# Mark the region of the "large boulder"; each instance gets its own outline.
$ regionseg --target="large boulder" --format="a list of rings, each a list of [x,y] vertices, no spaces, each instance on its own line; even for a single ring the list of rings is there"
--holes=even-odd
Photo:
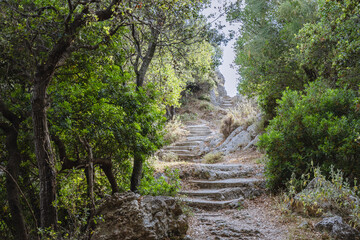
[[[332,237],[337,240],[353,240],[360,239],[360,235],[359,231],[358,231],[347,224],[346,224],[340,216],[333,216],[335,217],[331,217],[325,218],[319,222],[315,225],[315,229],[319,231],[327,231],[330,235]]]
[[[226,140],[218,147],[213,151],[216,152],[222,152],[226,154],[228,154],[234,152],[243,148],[248,145],[251,141],[251,135],[241,126],[240,126],[232,132]]]
[[[116,193],[111,196],[106,197],[95,214],[102,217],[105,221],[99,221],[94,230],[91,240],[130,240],[145,239],[149,240],[166,239],[184,239],[188,228],[187,217],[183,212],[176,199],[168,197],[160,196],[155,197],[151,196],[141,196],[131,192],[121,193]]]

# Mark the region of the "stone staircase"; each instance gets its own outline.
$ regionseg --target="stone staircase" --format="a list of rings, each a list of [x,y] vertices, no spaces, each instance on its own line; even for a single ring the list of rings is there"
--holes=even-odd
[[[191,190],[184,190],[179,193],[184,196],[183,201],[195,209],[212,210],[231,208],[237,208],[245,198],[252,198],[260,195],[264,192],[265,182],[257,173],[257,169],[239,164],[198,164],[195,166],[198,170],[192,174],[193,179],[187,181],[187,184],[191,186]]]
[[[206,147],[205,142],[213,133],[208,126],[204,124],[198,125],[189,125],[185,128],[190,132],[187,136],[185,141],[177,142],[169,146],[163,147],[163,153],[167,153],[171,152],[176,154],[180,159],[187,160],[194,160],[198,159],[202,156],[204,152],[204,148]]]
[[[220,104],[220,108],[221,107],[226,109],[234,107],[233,106],[233,102],[231,97],[227,96],[223,98]]]

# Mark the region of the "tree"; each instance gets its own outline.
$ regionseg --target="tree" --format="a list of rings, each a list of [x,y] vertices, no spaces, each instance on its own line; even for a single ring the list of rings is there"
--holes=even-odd
[[[15,32],[24,36],[23,43],[23,51],[26,51],[27,55],[32,57],[31,62],[23,69],[23,73],[29,76],[32,85],[32,117],[36,158],[38,162],[40,181],[40,196],[41,228],[52,227],[56,230],[57,222],[57,215],[56,208],[53,203],[56,199],[56,182],[55,157],[52,149],[48,127],[47,114],[47,110],[49,102],[47,98],[47,89],[57,69],[64,64],[70,54],[77,51],[82,48],[95,48],[106,39],[101,37],[105,35],[108,38],[118,30],[120,22],[114,13],[119,11],[120,0],[116,0],[109,2],[100,4],[94,1],[82,2],[75,2],[69,1],[65,4],[57,1],[19,2],[9,0],[1,3],[4,12],[12,20],[11,24],[15,24]],[[93,45],[85,45],[90,43],[81,39],[87,28],[102,33],[104,23],[110,25],[110,30],[109,34],[105,34],[96,39],[99,43],[89,42]],[[10,22],[7,22],[7,28],[11,28]]]
[[[352,1],[319,1],[319,9],[317,14],[320,20],[315,23],[307,23],[299,32],[296,39],[298,43],[297,47],[299,50],[297,56],[302,67],[309,69],[314,73],[316,77],[328,83],[333,87],[341,87],[345,86],[354,89],[358,89],[359,83],[359,56],[360,36],[358,31],[356,30],[359,23],[360,5],[359,1]]]
[[[263,0],[259,1],[248,0],[243,2],[239,1],[236,6],[232,5],[229,11],[228,16],[229,20],[241,22],[240,37],[238,37],[236,45],[236,58],[235,63],[238,67],[238,71],[241,77],[239,84],[239,88],[240,92],[249,96],[259,95],[260,105],[270,119],[275,116],[276,99],[281,98],[281,92],[288,87],[292,89],[302,89],[305,83],[315,80],[311,72],[304,68],[300,68],[296,58],[292,56],[297,43],[294,36],[305,23],[315,21],[316,3],[310,0],[305,1],[291,0],[269,1]]]

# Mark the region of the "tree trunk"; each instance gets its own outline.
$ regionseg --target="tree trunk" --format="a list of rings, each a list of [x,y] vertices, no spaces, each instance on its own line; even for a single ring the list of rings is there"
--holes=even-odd
[[[142,63],[140,70],[136,69],[136,90],[139,90],[140,87],[142,87],[144,82],[145,76],[155,53],[158,41],[160,34],[161,33],[159,29],[153,28],[152,27],[151,33],[152,37],[150,42],[149,42],[147,51]],[[132,175],[131,180],[131,191],[136,192],[138,189],[139,184],[140,186],[142,172],[143,160],[140,154],[134,153],[134,163]]]
[[[52,149],[47,122],[47,112],[46,108],[47,104],[46,95],[46,90],[52,76],[52,74],[49,75],[46,71],[41,74],[37,73],[38,76],[35,78],[34,85],[32,103],[32,116],[34,133],[35,151],[38,164],[40,181],[40,203],[41,225],[42,228],[52,227],[55,231],[57,228],[57,211],[54,203],[56,199],[56,182],[55,159]]]
[[[112,190],[112,194],[119,192],[119,189],[114,175],[112,171],[112,167],[111,160],[109,165],[101,165],[101,168],[107,177],[109,182],[111,185]]]
[[[137,192],[138,190],[138,188],[141,182],[142,170],[143,164],[143,160],[140,154],[134,154],[134,163],[132,175],[131,180],[131,191],[133,192]]]
[[[7,171],[8,171],[6,179],[7,197],[9,204],[10,209],[12,218],[12,223],[14,231],[13,233],[14,239],[19,239],[28,240],[28,234],[25,223],[19,198],[19,192],[17,184],[18,177],[19,173],[19,169],[21,161],[21,157],[17,145],[17,140],[18,134],[16,129],[12,129],[7,132],[6,141],[6,146],[9,156],[7,167]]]

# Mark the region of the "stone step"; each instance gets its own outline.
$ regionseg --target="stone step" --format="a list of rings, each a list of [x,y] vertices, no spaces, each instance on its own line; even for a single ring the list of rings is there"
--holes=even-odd
[[[184,191],[180,191],[179,194],[181,195],[185,195],[189,198],[197,198],[205,200],[215,200],[220,201],[236,199],[243,197],[246,195],[243,190],[243,188],[225,188],[223,189],[203,189]]]
[[[191,151],[198,147],[198,145],[194,145],[196,146],[167,146],[162,149],[168,151],[177,150],[186,150]]]
[[[187,150],[180,150],[176,149],[172,149],[170,150],[165,150],[168,152],[172,152],[177,155],[186,154],[191,154],[194,152]]]
[[[192,146],[196,145],[198,146],[202,144],[204,142],[202,141],[182,141],[184,142],[179,142],[169,146]]]
[[[197,164],[196,167],[197,167],[208,170],[214,170],[225,171],[240,170],[245,168],[246,167],[242,164]]]
[[[188,182],[197,186],[200,188],[207,189],[217,189],[224,188],[245,187],[264,187],[265,183],[265,180],[261,179],[253,178],[233,178],[231,179],[217,180],[213,181],[205,180],[189,180]]]
[[[204,124],[199,124],[201,125],[187,125],[186,128],[203,128],[201,127],[206,128],[210,128],[208,126]]]
[[[186,140],[191,141],[204,141],[209,137],[207,136],[191,136],[186,138],[188,139]]]
[[[196,179],[209,180],[213,181],[214,180],[232,179],[239,178],[247,178],[253,176],[254,176],[254,169],[246,169],[229,171],[213,170],[199,169],[195,169],[193,172],[192,177]]]
[[[213,132],[209,129],[202,129],[200,130],[190,130],[189,132],[193,134],[202,133],[206,133],[210,134]]]
[[[180,191],[179,194],[187,196],[189,198],[195,198],[205,200],[211,200],[222,201],[243,198],[251,198],[262,195],[265,191],[265,189],[264,188],[252,187],[247,186],[247,187],[222,188],[218,189],[202,189],[192,190]]]
[[[204,200],[203,199],[193,198],[192,198],[185,198],[181,200],[189,206],[195,208],[207,210],[214,210],[231,208],[235,208],[239,206],[239,203],[244,199],[237,199],[225,201]]]

